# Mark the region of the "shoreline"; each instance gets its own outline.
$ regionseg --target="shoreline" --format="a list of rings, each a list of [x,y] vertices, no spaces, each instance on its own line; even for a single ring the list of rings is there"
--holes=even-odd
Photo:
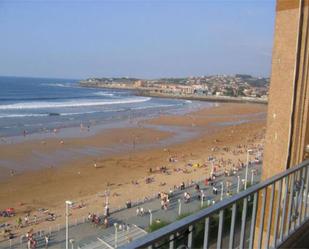
[[[170,125],[183,126],[189,129],[196,129],[200,132],[198,137],[181,142],[172,144],[167,147],[161,145],[156,148],[147,148],[143,150],[138,149],[130,152],[107,157],[101,156],[95,157],[91,156],[72,161],[62,166],[27,172],[22,175],[16,175],[6,182],[0,182],[0,209],[10,206],[15,208],[21,218],[27,213],[39,215],[38,208],[46,208],[58,214],[63,215],[63,200],[71,199],[78,203],[85,203],[87,209],[74,210],[74,215],[84,215],[92,211],[102,210],[104,199],[98,195],[108,188],[111,192],[110,202],[113,208],[123,205],[127,199],[140,199],[178,184],[182,181],[187,181],[209,174],[209,167],[193,170],[188,170],[188,173],[172,173],[173,177],[156,173],[150,174],[149,168],[155,169],[162,166],[167,166],[169,170],[173,171],[177,169],[187,169],[186,164],[191,163],[206,163],[208,155],[227,160],[228,158],[235,163],[240,159],[245,161],[245,155],[241,154],[237,155],[230,154],[223,151],[213,151],[213,148],[228,146],[237,150],[237,144],[246,144],[254,146],[262,141],[265,125],[265,118],[257,119],[253,118],[246,123],[229,125],[221,127],[210,125],[218,122],[242,119],[241,115],[266,112],[265,105],[247,104],[220,104],[219,106],[208,108],[184,115],[165,115],[147,120],[150,124],[155,123],[162,125]],[[157,135],[150,131],[147,139],[149,143],[153,143]],[[151,184],[145,184],[145,177],[154,177],[155,181]],[[92,142],[100,144],[104,134],[101,139],[96,136],[91,138]],[[125,130],[120,135],[119,130],[109,135],[112,137],[116,135],[124,136]],[[10,219],[0,218],[0,222],[9,221],[13,223],[16,218]],[[72,146],[82,146],[81,140],[72,144]],[[132,185],[131,181],[138,181],[138,186]],[[56,222],[63,223],[62,215]],[[169,162],[169,158],[174,158],[175,162]],[[94,167],[94,159],[98,167]],[[231,113],[237,116],[231,118]],[[88,144],[90,140],[82,143]],[[44,223],[35,227],[43,226]]]
[[[163,93],[154,92],[150,90],[137,90],[137,96],[149,97],[164,98],[182,99],[186,100],[205,101],[212,102],[233,103],[250,103],[263,104],[267,105],[269,101],[262,99],[253,98],[247,97],[239,97],[219,96],[198,96],[190,94],[182,95],[177,95],[173,94]]]
[[[78,84],[82,87],[89,88],[107,89],[126,90],[130,90],[134,92],[136,96],[150,97],[159,98],[180,99],[187,100],[206,101],[211,102],[234,103],[248,103],[263,104],[267,105],[268,104],[268,100],[264,99],[249,97],[241,97],[219,96],[201,96],[189,94],[182,95],[178,95],[166,93],[160,93],[158,89],[141,88],[131,87],[108,87],[107,85],[101,86],[96,84],[86,83],[82,83]]]

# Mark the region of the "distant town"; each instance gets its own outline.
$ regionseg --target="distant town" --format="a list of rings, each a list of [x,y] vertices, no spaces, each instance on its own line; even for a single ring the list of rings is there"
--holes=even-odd
[[[192,99],[219,100],[249,101],[265,103],[267,102],[270,78],[254,77],[250,75],[242,74],[237,74],[235,75],[216,75],[195,77],[179,78],[163,78],[150,80],[124,77],[118,78],[90,78],[80,81],[80,86],[108,88],[136,90],[140,95],[164,97],[170,97]]]

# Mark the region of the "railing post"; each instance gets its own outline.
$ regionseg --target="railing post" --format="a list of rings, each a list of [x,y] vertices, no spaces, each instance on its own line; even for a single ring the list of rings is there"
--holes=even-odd
[[[192,241],[193,233],[193,225],[190,225],[188,229],[189,229],[188,240],[188,241],[187,245],[189,249],[193,248],[192,247],[192,243],[193,239]]]
[[[241,228],[240,241],[240,245],[239,247],[240,249],[245,248],[245,237],[246,223],[247,207],[248,197],[247,197],[243,199],[243,208],[242,213]]]
[[[284,199],[284,203],[282,209],[282,216],[280,226],[280,232],[279,241],[283,241],[284,232],[285,228],[286,212],[287,208],[288,192],[289,179],[289,175],[285,177],[285,186]]]
[[[169,245],[169,249],[174,249],[174,235],[172,235],[168,238],[170,239]]]
[[[298,207],[298,198],[299,194],[298,185],[300,176],[300,172],[299,170],[295,172],[294,177],[293,194],[295,189],[295,196],[293,195],[292,201],[291,216],[292,214],[291,221],[291,231],[293,232],[295,230],[296,224],[296,219]]]
[[[294,188],[294,172],[291,176],[290,186],[289,197],[288,212],[287,216],[288,220],[287,221],[287,226],[286,235],[287,237],[290,233],[291,214],[292,212],[292,204],[294,192],[293,186]]]
[[[302,219],[301,220],[303,208],[303,200],[304,184],[304,179],[302,177],[305,169],[304,168],[300,170],[300,176],[301,186],[299,196],[299,200],[297,200],[298,214],[297,225],[295,226],[299,227]],[[296,211],[297,213],[297,210]]]
[[[232,207],[232,212],[231,223],[230,232],[229,245],[229,249],[233,249],[234,248],[233,243],[234,245],[234,238],[235,224],[236,214],[236,210],[237,206],[235,202]]]
[[[218,229],[217,244],[217,249],[221,249],[222,245],[221,247],[222,241],[222,236],[223,222],[224,216],[223,218],[224,214],[224,209],[222,209],[221,211],[220,209],[219,216],[219,225]]]
[[[261,249],[262,241],[262,237],[264,224],[265,210],[266,197],[267,191],[266,193],[266,188],[265,186],[262,190],[262,206],[260,220],[259,234],[258,239],[258,247],[256,248]]]
[[[277,205],[275,217],[274,230],[274,236],[273,247],[275,248],[277,244],[278,230],[278,226],[280,214],[281,206],[281,199],[282,193],[281,195],[282,187],[282,181],[284,180],[280,180],[279,182],[279,186],[277,196]]]
[[[265,248],[269,248],[269,243],[271,231],[271,227],[273,211],[274,195],[275,188],[275,184],[274,182],[271,186],[271,191],[270,202],[268,216],[268,222],[266,234],[266,241],[265,246],[266,244]]]
[[[306,177],[306,181],[305,196],[305,205],[304,218],[307,218],[307,214],[308,202],[308,196],[309,180],[309,166],[306,166],[306,170],[307,172]]]
[[[204,236],[203,249],[208,249],[208,243],[209,227],[209,217],[206,217],[205,222],[204,232]]]
[[[249,243],[249,249],[253,249],[254,241],[255,230],[256,224],[257,209],[258,199],[258,192],[255,192],[254,195],[253,208],[251,222],[250,234]]]

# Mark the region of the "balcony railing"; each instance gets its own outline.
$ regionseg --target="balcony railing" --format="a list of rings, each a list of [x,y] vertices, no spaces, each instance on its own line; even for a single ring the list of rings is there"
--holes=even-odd
[[[143,248],[204,248],[202,249],[211,248],[277,248],[284,242],[300,227],[309,220],[308,200],[309,170],[309,159],[299,165],[289,169],[265,181],[251,187],[246,190],[227,199],[225,199],[199,212],[164,227],[126,245],[122,248],[128,249]]]

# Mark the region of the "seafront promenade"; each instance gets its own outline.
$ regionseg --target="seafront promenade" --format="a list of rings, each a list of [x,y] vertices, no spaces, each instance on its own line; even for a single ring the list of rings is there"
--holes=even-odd
[[[212,185],[205,185],[203,179],[187,186],[184,190],[178,190],[173,193],[170,199],[170,203],[167,210],[162,210],[161,207],[160,199],[156,198],[146,201],[137,205],[133,204],[132,208],[124,208],[120,210],[112,212],[109,221],[109,227],[107,228],[103,225],[96,226],[85,218],[81,219],[83,221],[79,223],[69,218],[69,230],[70,248],[90,249],[93,248],[116,248],[144,235],[149,228],[150,222],[155,223],[163,222],[168,223],[172,222],[179,218],[179,214],[183,216],[197,211],[201,208],[219,201],[224,198],[228,198],[227,193],[232,194],[237,193],[238,181],[240,190],[244,188],[244,183],[240,180],[245,178],[245,168],[243,168],[231,176],[226,176],[222,175],[216,178]],[[56,249],[59,248],[65,248],[65,236],[66,232],[65,228],[58,227],[56,230],[38,231],[34,231],[36,239],[38,243],[36,248],[45,248],[45,235],[49,236],[49,243],[48,248]],[[0,243],[0,248],[10,248],[14,249],[23,248],[27,248],[27,241],[25,235],[10,241],[5,241]],[[261,171],[261,164],[250,164],[248,172],[248,183],[252,182],[252,169],[253,171],[253,183],[260,181]],[[198,194],[195,188],[197,182],[203,192],[205,197],[203,201],[198,198]],[[191,195],[191,201],[185,204],[184,196],[185,191]],[[136,215],[137,207],[141,207],[145,210],[143,215]],[[217,194],[213,194],[213,185],[218,190]],[[114,223],[117,223],[117,236],[115,229]],[[151,216],[149,211],[151,209]]]

